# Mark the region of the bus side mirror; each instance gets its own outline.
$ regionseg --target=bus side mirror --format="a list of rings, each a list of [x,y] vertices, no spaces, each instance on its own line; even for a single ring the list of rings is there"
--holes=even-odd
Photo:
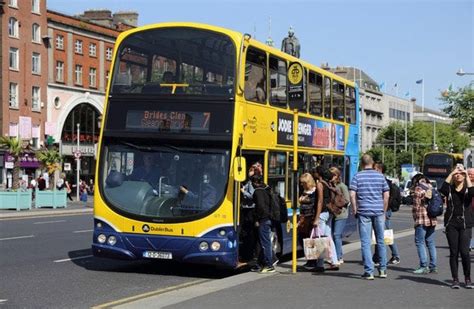
[[[239,182],[243,182],[246,178],[246,160],[245,158],[240,156],[241,157],[236,157],[234,158],[233,167],[234,180]]]

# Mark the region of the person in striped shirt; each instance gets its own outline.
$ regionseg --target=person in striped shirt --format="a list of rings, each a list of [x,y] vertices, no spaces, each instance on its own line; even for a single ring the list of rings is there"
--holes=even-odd
[[[384,244],[384,235],[385,213],[388,207],[389,191],[389,187],[383,175],[377,171],[373,169],[373,158],[368,154],[364,154],[361,159],[361,164],[362,170],[355,175],[352,180],[350,186],[350,194],[353,211],[356,215],[358,219],[358,226],[361,244],[362,258],[363,259],[364,271],[362,278],[369,280],[374,280],[374,265],[372,260],[371,243],[371,238],[372,226],[374,230],[376,241],[376,248],[380,257],[379,278],[387,278],[387,273],[386,269],[387,267],[386,248]]]

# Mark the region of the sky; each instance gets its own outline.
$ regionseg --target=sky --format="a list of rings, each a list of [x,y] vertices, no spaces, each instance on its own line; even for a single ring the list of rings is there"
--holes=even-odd
[[[331,67],[342,66],[352,66],[362,69],[378,83],[384,85],[381,91],[404,98],[414,97],[420,106],[422,101],[422,84],[416,84],[417,80],[423,79],[425,107],[439,109],[443,107],[439,94],[451,85],[456,89],[467,85],[474,79],[474,75],[457,76],[456,72],[461,68],[466,72],[474,73],[474,0],[468,0],[252,0],[64,0],[47,0],[48,9],[72,15],[79,14],[88,9],[109,9],[113,12],[135,10],[139,15],[138,26],[162,22],[179,21],[202,22],[250,34],[263,42],[271,35],[277,48],[281,48],[281,41],[287,34],[291,25],[301,44],[301,59],[319,66],[327,62]]]

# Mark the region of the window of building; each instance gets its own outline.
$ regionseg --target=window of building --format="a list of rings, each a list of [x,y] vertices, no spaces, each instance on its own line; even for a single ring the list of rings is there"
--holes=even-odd
[[[328,77],[324,77],[324,110],[324,117],[326,118],[330,118],[331,116],[331,79]]]
[[[12,17],[10,19],[9,17],[8,28],[8,35],[11,37],[18,38],[19,36],[19,24],[16,18]]]
[[[32,88],[32,110],[40,111],[40,87],[34,86]]]
[[[347,122],[351,124],[355,124],[356,122],[356,114],[357,116],[356,107],[356,98],[355,89],[351,87],[347,86],[346,85],[345,94],[346,92],[345,105],[346,122]]]
[[[83,52],[83,42],[80,40],[76,40],[75,43],[75,53],[82,54]]]
[[[32,144],[33,148],[37,149],[40,148],[39,141],[39,137],[35,136],[34,133],[32,135]],[[32,132],[39,132],[38,133],[40,137],[40,126],[38,125],[32,125]]]
[[[18,85],[19,84],[10,82],[9,87],[9,106],[12,108],[18,108],[18,89]]]
[[[341,82],[333,81],[332,88],[333,93],[332,108],[332,119],[340,121],[344,121],[344,86]]]
[[[97,72],[96,68],[90,68],[89,75],[89,86],[95,88],[96,88],[96,80]]]
[[[309,72],[309,81],[308,85],[309,99],[310,104],[309,109],[310,114],[318,116],[322,116],[323,105],[322,104],[322,88],[323,80],[321,75],[313,72]]]
[[[39,14],[40,14],[40,0],[31,0],[32,6],[32,12]]]
[[[89,48],[89,55],[93,57],[96,57],[96,50],[97,48],[96,44],[92,43],[90,43]]]
[[[267,88],[266,84],[267,80],[266,73],[266,55],[263,51],[250,47],[247,52],[245,68],[245,99],[250,101],[263,103],[266,102],[266,98]]]
[[[107,70],[105,76],[106,81],[108,81],[109,80],[110,72],[111,71]]]
[[[39,53],[33,53],[32,56],[32,73],[36,74],[40,74],[41,72],[41,57]]]
[[[83,83],[82,80],[83,73],[83,69],[81,65],[76,65],[75,68],[75,84],[80,85],[84,84]]]
[[[14,70],[18,70],[19,66],[19,52],[18,48],[16,48],[10,47],[9,54],[9,68]]]
[[[107,48],[106,49],[106,59],[110,61],[111,59],[112,61],[112,57],[113,49],[109,47]]]
[[[56,81],[63,82],[64,80],[64,62],[60,61],[57,61],[56,64]]]
[[[32,26],[32,41],[36,43],[41,43],[41,35],[40,26],[38,24],[34,23]]]
[[[286,61],[279,59],[275,57],[271,56],[269,60],[270,76],[270,80],[271,84],[270,89],[270,104],[279,107],[286,108],[287,104],[287,66]]]
[[[8,4],[10,7],[14,7],[17,8],[18,6],[18,0],[9,0]]]
[[[64,36],[62,35],[57,35],[56,38],[56,49],[63,50],[64,48]]]
[[[407,113],[407,121],[410,122],[410,113]]]

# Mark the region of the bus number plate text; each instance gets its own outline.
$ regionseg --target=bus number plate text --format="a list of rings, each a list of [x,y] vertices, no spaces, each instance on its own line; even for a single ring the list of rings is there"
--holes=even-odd
[[[162,259],[172,259],[172,253],[170,252],[166,252],[148,251],[144,251],[143,253],[143,257],[147,258]]]

